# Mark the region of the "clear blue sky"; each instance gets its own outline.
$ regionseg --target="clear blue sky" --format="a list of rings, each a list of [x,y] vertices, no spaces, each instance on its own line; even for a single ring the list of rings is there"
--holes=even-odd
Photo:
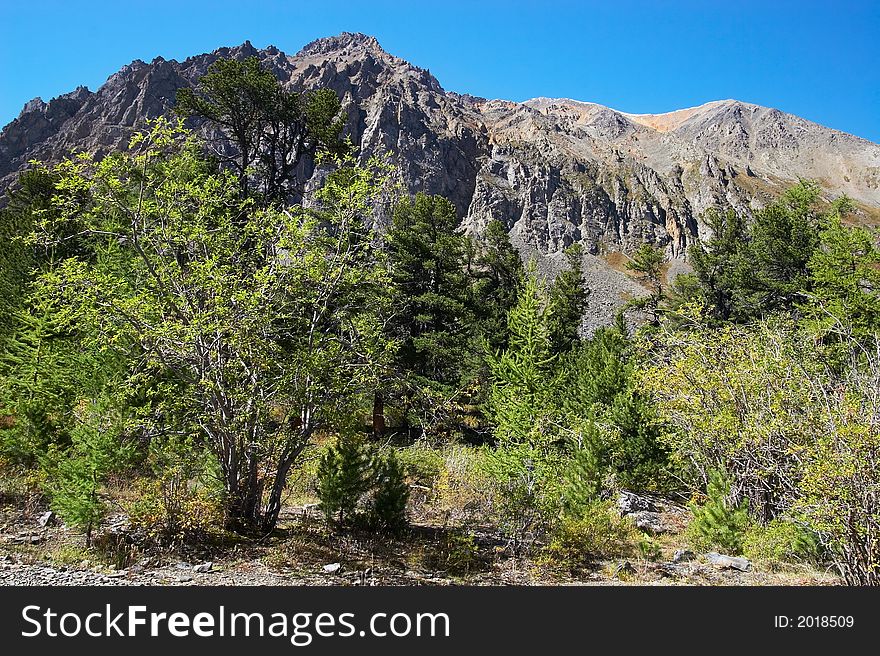
[[[347,30],[375,35],[386,50],[434,73],[445,89],[487,97],[521,100],[536,96],[567,97],[601,103],[630,113],[661,112],[731,97],[781,109],[880,143],[880,1],[749,0],[557,2],[393,1],[251,0],[196,2],[156,0],[100,2],[0,0],[0,126],[15,118],[26,101],[38,95],[47,100],[83,84],[94,90],[111,74],[135,58],[148,61],[159,55],[177,59],[250,40],[257,48],[272,44],[292,55],[310,40]]]

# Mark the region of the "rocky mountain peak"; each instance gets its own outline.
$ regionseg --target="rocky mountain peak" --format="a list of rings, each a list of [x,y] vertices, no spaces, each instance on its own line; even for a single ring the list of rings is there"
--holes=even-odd
[[[309,43],[300,50],[297,56],[316,56],[342,53],[349,54],[355,51],[370,52],[375,55],[389,55],[382,47],[375,37],[359,33],[342,32],[338,35],[318,39]]]
[[[339,96],[347,119],[345,132],[358,147],[359,158],[390,154],[404,189],[443,195],[454,202],[467,232],[478,233],[494,218],[510,228],[512,241],[526,254],[539,255],[548,272],[563,265],[562,249],[577,241],[584,246],[590,279],[592,314],[603,317],[642,288],[624,273],[626,254],[646,242],[665,248],[673,269],[681,264],[688,247],[702,234],[700,217],[708,208],[732,208],[749,214],[802,177],[819,180],[830,198],[845,192],[859,202],[865,221],[880,222],[880,146],[773,109],[733,100],[714,101],[697,107],[656,114],[629,114],[595,103],[540,97],[521,103],[446,92],[432,74],[386,52],[373,36],[346,32],[311,42],[291,57],[272,45],[260,51],[249,42],[178,61],[155,58],[150,64],[137,60],[123,67],[94,93],[83,87],[47,102],[34,98],[0,134],[0,190],[9,187],[31,159],[54,161],[83,149],[99,156],[124,147],[146,120],[172,110],[178,88],[195,85],[216,59],[256,56],[290,89],[332,88]],[[314,189],[323,175],[317,170],[305,189]]]

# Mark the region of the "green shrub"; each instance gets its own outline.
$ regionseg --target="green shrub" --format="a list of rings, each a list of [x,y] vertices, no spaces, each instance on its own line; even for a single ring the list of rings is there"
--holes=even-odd
[[[752,560],[771,563],[817,562],[821,556],[820,542],[817,534],[801,524],[786,519],[776,518],[766,525],[754,525],[746,532],[743,542],[743,552],[746,557]]]
[[[377,457],[374,465],[375,473],[375,488],[371,502],[370,515],[370,523],[373,527],[389,530],[397,530],[406,524],[406,508],[409,496],[409,487],[405,479],[403,468],[394,451],[390,451],[386,454]]]
[[[609,501],[596,501],[585,508],[581,517],[566,517],[561,520],[554,531],[551,541],[544,551],[552,562],[574,568],[588,565],[599,559],[631,556],[637,554],[640,537],[639,532],[628,519],[619,517]]]
[[[749,523],[746,503],[731,507],[727,500],[730,488],[729,478],[724,474],[716,472],[710,476],[705,503],[700,505],[692,504],[693,519],[687,527],[686,535],[689,542],[697,550],[720,549],[727,553],[735,555],[742,553],[743,539]]]
[[[215,477],[210,475],[212,460],[209,454],[199,451],[187,440],[172,439],[162,442],[155,442],[151,447],[148,462],[154,476],[138,481],[136,485],[137,498],[126,507],[134,532],[151,545],[171,548],[205,539],[217,532],[224,522],[222,495]]]
[[[337,519],[340,526],[356,518],[362,499],[372,486],[372,464],[370,454],[363,442],[354,436],[342,436],[335,446],[330,445],[320,459],[317,472],[317,490],[321,508],[329,521]]]
[[[515,548],[528,548],[545,534],[560,511],[562,476],[558,454],[526,444],[513,444],[488,450],[482,465],[494,491],[496,519],[502,532],[511,542]]]
[[[346,436],[339,439],[336,446],[330,446],[320,459],[317,471],[317,490],[322,510],[329,521],[335,521],[337,526],[361,524],[376,529],[391,531],[400,529],[406,522],[406,508],[409,497],[409,489],[402,464],[394,449],[380,455],[354,436]]]
[[[445,466],[443,453],[422,443],[417,443],[410,447],[397,450],[397,456],[403,468],[406,478],[416,484],[433,488]]]

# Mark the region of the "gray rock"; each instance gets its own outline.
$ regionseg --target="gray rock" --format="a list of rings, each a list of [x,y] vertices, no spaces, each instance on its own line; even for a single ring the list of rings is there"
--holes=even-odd
[[[736,557],[720,554],[715,551],[704,554],[707,560],[712,564],[722,569],[733,569],[744,572],[750,571],[752,567],[752,563],[748,559],[740,557]]]
[[[661,514],[649,511],[639,511],[629,514],[629,516],[638,528],[653,534],[660,534],[669,532],[673,529],[664,520]]]
[[[179,61],[136,61],[123,67],[94,92],[83,87],[47,102],[35,98],[0,134],[0,196],[32,158],[51,162],[70,152],[84,151],[102,154],[124,149],[131,136],[146,120],[170,112],[178,88],[193,86],[216,58],[255,56],[289,88],[301,90],[326,85],[340,96],[348,120],[345,130],[359,150],[361,160],[391,152],[399,180],[407,191],[446,195],[454,204],[468,233],[479,234],[492,219],[502,219],[523,254],[537,253],[548,272],[558,268],[558,253],[573,242],[582,243],[589,259],[591,296],[585,332],[607,322],[628,297],[646,292],[622,271],[627,255],[644,242],[662,246],[669,258],[683,263],[686,249],[707,231],[698,218],[712,207],[750,212],[800,178],[818,179],[831,197],[844,193],[872,208],[880,207],[880,146],[779,111],[733,100],[714,101],[698,107],[657,115],[632,115],[593,103],[540,97],[522,103],[476,98],[445,91],[430,73],[385,52],[373,37],[345,33],[313,42],[291,57],[274,48],[258,50],[248,43]],[[306,205],[327,171],[305,163]]]
[[[51,511],[47,511],[39,517],[37,522],[40,527],[46,527],[51,524],[54,524],[56,520],[56,514]]]
[[[212,571],[213,566],[213,562],[209,561],[204,563],[199,564],[192,567],[192,571],[196,573],[207,573]]]
[[[626,491],[619,491],[617,499],[617,506],[620,514],[625,515],[645,511],[654,513],[657,509],[654,502],[651,498]]]
[[[672,563],[679,563],[691,561],[695,559],[696,555],[692,551],[684,549],[679,549],[674,552]]]
[[[338,572],[341,568],[341,563],[335,563],[327,564],[322,567],[322,571],[327,574],[333,574]]]

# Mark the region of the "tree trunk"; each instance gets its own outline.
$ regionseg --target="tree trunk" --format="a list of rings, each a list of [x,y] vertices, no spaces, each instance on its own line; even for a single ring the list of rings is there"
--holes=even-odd
[[[384,409],[384,400],[381,391],[376,391],[374,394],[372,421],[373,436],[378,438],[383,436],[386,429]]]

